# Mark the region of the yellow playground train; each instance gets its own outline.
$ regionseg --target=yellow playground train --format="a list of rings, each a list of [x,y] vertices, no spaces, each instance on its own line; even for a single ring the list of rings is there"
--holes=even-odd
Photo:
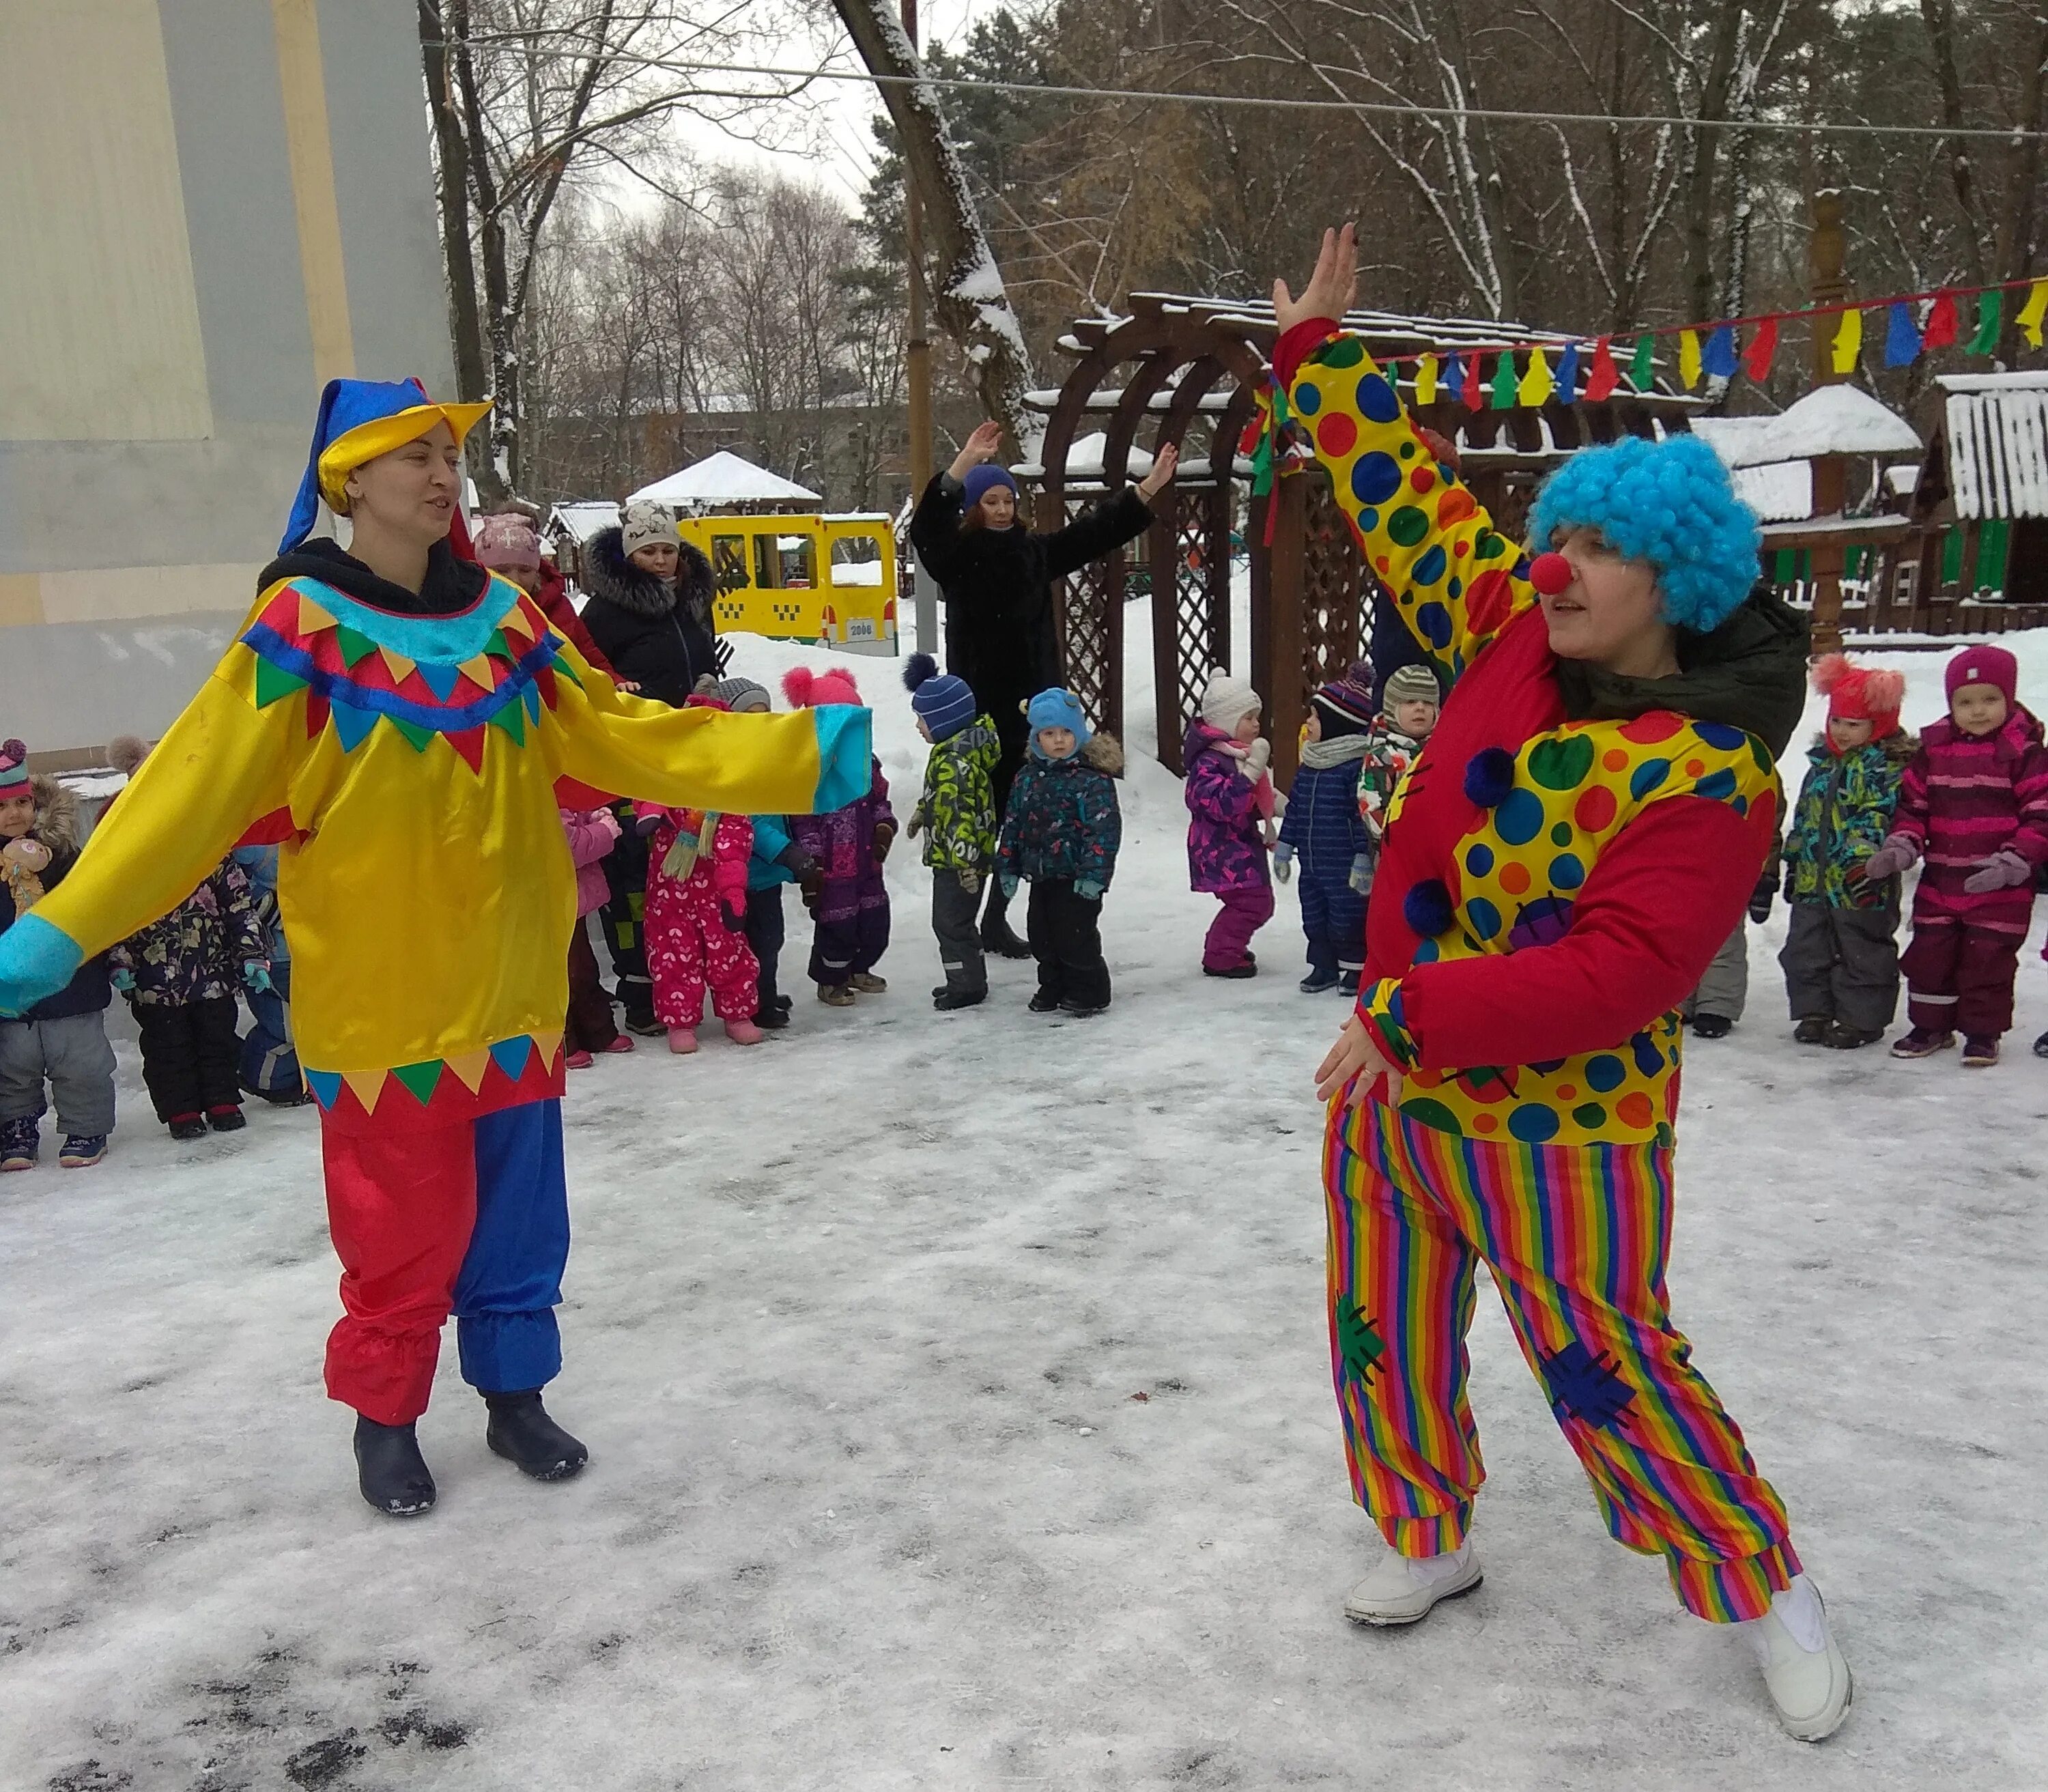
[[[892,519],[880,513],[770,515],[718,515],[680,519],[678,533],[704,553],[712,568],[716,591],[713,607],[716,627],[878,655],[898,653],[897,560]]]

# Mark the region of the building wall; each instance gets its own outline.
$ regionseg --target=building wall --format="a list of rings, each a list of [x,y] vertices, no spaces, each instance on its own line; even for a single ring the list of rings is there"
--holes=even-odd
[[[414,8],[404,0],[0,0],[0,733],[21,735],[39,755],[90,750],[118,732],[160,733],[198,687],[254,598],[258,573],[274,553],[304,461],[319,387],[330,376],[421,377],[433,392],[451,390],[452,378]]]

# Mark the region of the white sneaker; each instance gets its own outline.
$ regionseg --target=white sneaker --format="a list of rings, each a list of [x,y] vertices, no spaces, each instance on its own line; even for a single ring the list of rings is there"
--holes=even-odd
[[[1803,1574],[1794,1577],[1787,1590],[1775,1594],[1770,1612],[1739,1627],[1748,1635],[1782,1726],[1797,1740],[1816,1743],[1833,1733],[1845,1719],[1853,1696],[1852,1678],[1843,1654],[1832,1637],[1821,1596],[1810,1580]]]
[[[1468,1592],[1482,1583],[1482,1572],[1469,1541],[1453,1552],[1426,1558],[1407,1558],[1390,1550],[1379,1565],[1352,1588],[1345,1602],[1345,1616],[1354,1622],[1383,1627],[1410,1624],[1422,1619],[1437,1602]]]

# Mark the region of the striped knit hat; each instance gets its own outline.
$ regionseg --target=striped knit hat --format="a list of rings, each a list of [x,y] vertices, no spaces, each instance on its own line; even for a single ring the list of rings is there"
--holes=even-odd
[[[1441,689],[1434,671],[1425,664],[1413,663],[1396,669],[1388,676],[1383,694],[1383,712],[1391,718],[1397,704],[1406,702],[1425,702],[1441,707],[1442,698]]]
[[[0,745],[0,801],[31,795],[30,777],[25,764],[28,751],[24,743],[17,739],[10,739]]]
[[[1363,732],[1370,724],[1375,712],[1372,698],[1372,669],[1368,661],[1356,662],[1345,673],[1321,685],[1313,694],[1311,701],[1321,716],[1325,738]]]
[[[903,681],[910,694],[913,711],[925,723],[933,743],[941,743],[972,725],[979,712],[979,705],[971,686],[958,677],[941,673],[933,657],[921,653],[911,655],[904,669]]]
[[[712,692],[732,712],[766,712],[772,708],[772,698],[767,688],[756,681],[744,677],[735,677],[716,682]]]

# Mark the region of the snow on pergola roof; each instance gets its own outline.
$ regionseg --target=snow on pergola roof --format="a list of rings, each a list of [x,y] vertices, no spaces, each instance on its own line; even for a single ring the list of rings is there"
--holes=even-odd
[[[1922,444],[1910,425],[1868,394],[1849,384],[1833,384],[1817,388],[1777,416],[1755,417],[1695,417],[1692,427],[1731,469],[1755,467],[1833,455],[1888,455],[1918,452]]]
[[[617,526],[621,519],[620,506],[608,501],[567,501],[553,506],[545,533],[552,537],[566,534],[582,545],[604,529]]]
[[[2048,516],[2048,373],[2024,372],[1989,374],[1937,376],[1946,395],[1945,424],[1951,485],[1957,516],[1969,518]]]
[[[646,500],[679,506],[706,506],[747,503],[822,502],[822,495],[762,468],[728,451],[718,451],[696,463],[634,492],[628,502]]]

